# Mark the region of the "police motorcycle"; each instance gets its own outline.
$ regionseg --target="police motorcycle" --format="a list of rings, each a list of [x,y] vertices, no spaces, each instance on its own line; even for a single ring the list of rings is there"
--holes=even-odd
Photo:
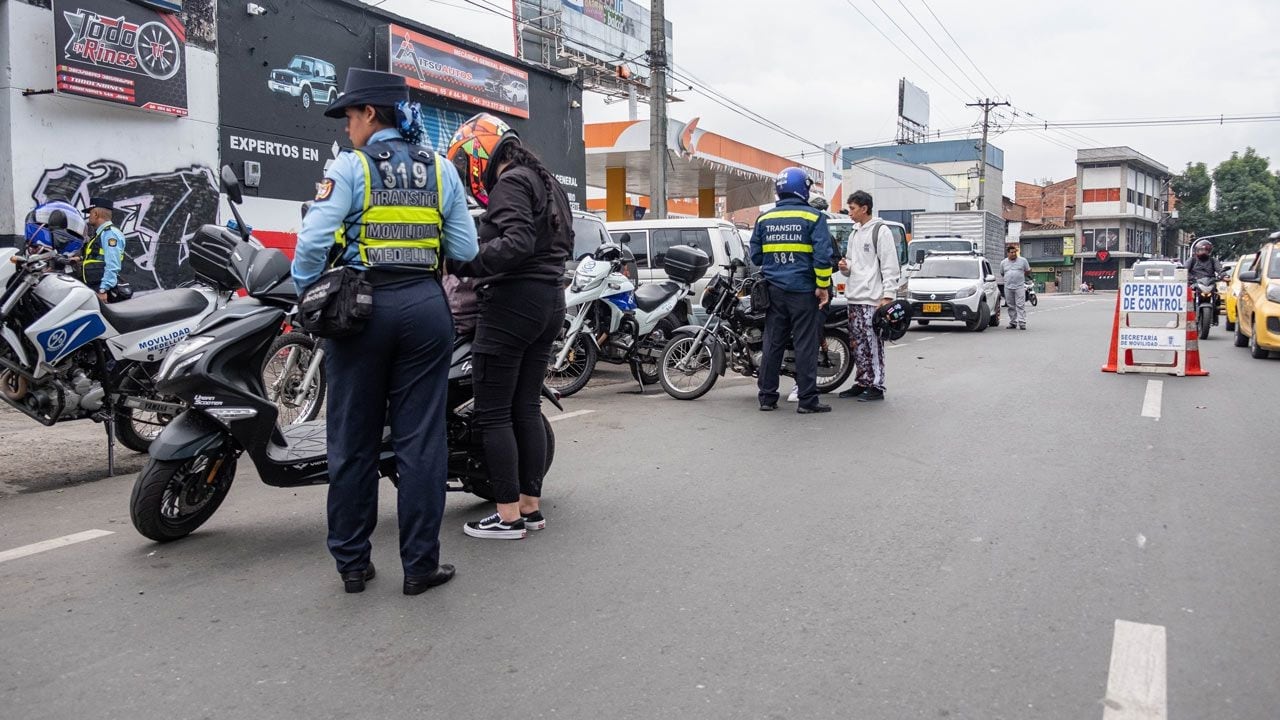
[[[84,224],[73,207],[69,213],[57,212],[46,218],[29,215],[26,231],[29,243],[23,251],[12,248],[0,249],[0,334],[0,395],[6,403],[46,426],[83,418],[106,423],[110,459],[115,438],[132,451],[145,452],[159,428],[182,410],[182,406],[156,389],[153,375],[172,349],[206,317],[227,303],[234,288],[212,284],[154,292],[145,297],[108,304],[100,303],[96,292],[71,274],[75,266],[57,247],[55,237]]]
[[[601,244],[592,255],[581,259],[564,297],[567,309],[565,330],[553,347],[552,361],[548,367],[547,382],[564,396],[573,395],[586,385],[598,360],[616,364],[628,364],[635,379],[643,386],[659,383],[658,364],[663,348],[678,326],[671,315],[691,286],[705,275],[711,261],[704,251],[688,246],[672,246],[664,256],[663,267],[669,279],[636,287],[624,273],[625,255],[620,245],[610,241]]]
[[[196,235],[221,239],[216,243],[229,249],[226,274],[242,284],[248,295],[209,317],[167,357],[156,378],[161,391],[183,398],[188,408],[165,427],[150,449],[150,458],[135,482],[130,499],[130,515],[135,528],[145,537],[162,542],[176,540],[193,532],[212,516],[229,492],[240,456],[247,455],[264,484],[276,487],[295,487],[328,483],[326,427],[324,419],[282,426],[277,405],[269,398],[259,371],[297,297],[289,260],[277,249],[264,247],[255,240],[238,242],[225,227],[206,224]],[[494,496],[485,461],[480,430],[473,425],[474,398],[471,377],[471,338],[462,336],[455,341],[447,388],[449,409],[446,420],[449,490],[470,492],[490,501]],[[378,460],[379,474],[398,484],[395,456],[389,434],[384,432]],[[222,168],[222,180],[233,209],[242,200],[238,180],[229,167]],[[544,416],[548,447],[547,468],[554,459],[554,432]],[[558,397],[544,386],[542,394],[560,409]]]
[[[730,369],[746,377],[756,377],[762,364],[765,313],[752,308],[751,290],[764,279],[759,272],[751,273],[740,259],[732,259],[728,268],[710,281],[701,301],[707,316],[702,326],[688,325],[678,329],[663,351],[659,363],[660,381],[664,390],[674,398],[685,400],[697,399],[712,389],[717,379]],[[853,369],[848,326],[848,305],[842,296],[827,306],[819,350],[817,377],[817,390],[822,393],[832,392],[847,380]],[[795,377],[794,349],[788,341],[781,368],[781,375]]]

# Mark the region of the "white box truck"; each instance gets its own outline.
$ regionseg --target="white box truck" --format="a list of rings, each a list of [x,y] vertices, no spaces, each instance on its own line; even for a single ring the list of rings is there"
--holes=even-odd
[[[1005,220],[998,214],[983,210],[969,211],[914,213],[911,239],[908,248],[911,264],[918,265],[926,250],[972,250],[983,256],[997,269],[1004,256],[1006,232]],[[953,241],[957,239],[966,240],[972,244],[967,248]],[[944,248],[939,241],[944,239],[950,240]]]

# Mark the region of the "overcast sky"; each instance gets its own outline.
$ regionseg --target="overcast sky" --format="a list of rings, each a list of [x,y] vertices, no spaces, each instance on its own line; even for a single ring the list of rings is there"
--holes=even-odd
[[[892,139],[895,133],[897,82],[904,76],[930,93],[933,129],[948,129],[974,123],[981,113],[963,105],[988,86],[935,23],[926,2],[1003,97],[1040,117],[1061,121],[1280,112],[1280,0],[1123,0],[1059,2],[1012,0],[736,0],[666,0],[666,14],[674,25],[674,63],[724,94],[808,140],[852,145]],[[1128,145],[1179,172],[1188,161],[1218,162],[1251,145],[1280,169],[1280,122],[1217,126],[1076,129],[1089,140],[1056,133],[1009,131],[991,139],[1005,154],[1005,194],[1012,195],[1013,181],[1061,180],[1074,174],[1074,149],[1057,146],[1045,137],[1073,147]],[[385,0],[381,7],[508,53],[514,53],[511,22],[457,0]],[[785,156],[814,148],[765,128],[694,93],[681,92],[686,101],[669,106],[670,116],[682,120],[701,117],[700,126]],[[627,119],[626,102],[605,105],[597,95],[585,101],[586,122]],[[904,9],[909,8],[947,52],[941,51]],[[883,8],[922,49],[915,49],[879,8]],[[858,8],[895,41],[890,43],[853,9]],[[815,154],[805,161],[821,168],[821,157]]]

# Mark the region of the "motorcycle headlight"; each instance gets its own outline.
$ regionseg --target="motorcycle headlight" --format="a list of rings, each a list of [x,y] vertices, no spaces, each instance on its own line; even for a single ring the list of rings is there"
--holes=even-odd
[[[980,291],[980,287],[976,285],[973,285],[962,288],[956,292],[955,299],[962,299],[970,297],[976,294]]]
[[[1280,303],[1280,284],[1272,284],[1267,288],[1266,297],[1269,301]]]
[[[176,345],[164,360],[156,377],[157,382],[172,378],[190,367],[203,356],[202,348],[214,341],[214,337],[204,336],[190,337]]]

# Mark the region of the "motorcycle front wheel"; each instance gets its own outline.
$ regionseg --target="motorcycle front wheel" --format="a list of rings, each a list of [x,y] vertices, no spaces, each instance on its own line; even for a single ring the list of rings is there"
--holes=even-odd
[[[278,408],[278,425],[285,426],[315,420],[322,408],[326,387],[323,362],[317,367],[312,380],[306,388],[302,387],[310,367],[315,360],[319,349],[319,341],[311,336],[300,332],[291,332],[279,336],[269,349],[262,371],[263,384],[268,398]]]
[[[854,369],[848,339],[842,334],[836,331],[829,330],[823,333],[819,350],[817,373],[817,390],[821,393],[828,393],[835,390],[847,380]]]
[[[224,500],[234,479],[236,468],[236,456],[232,453],[224,451],[210,455],[200,455],[187,460],[159,461],[151,458],[135,482],[130,499],[130,514],[134,527],[145,537],[158,542],[168,542],[187,536],[208,520]]]
[[[1199,308],[1198,314],[1198,335],[1199,339],[1203,340],[1209,337],[1213,316],[1213,311],[1211,307],[1206,306]]]
[[[688,400],[696,399],[707,393],[715,384],[717,377],[713,360],[712,344],[705,342],[695,349],[696,335],[681,335],[672,339],[665,348],[661,357],[659,367],[660,372],[659,379],[664,390],[671,396],[677,399]]]
[[[552,364],[549,365],[545,381],[548,387],[559,392],[562,397],[570,396],[581,390],[589,381],[597,361],[597,352],[594,341],[585,333],[580,331],[575,336],[563,367],[557,371],[554,362],[565,342],[563,338],[558,338],[552,346]]]

